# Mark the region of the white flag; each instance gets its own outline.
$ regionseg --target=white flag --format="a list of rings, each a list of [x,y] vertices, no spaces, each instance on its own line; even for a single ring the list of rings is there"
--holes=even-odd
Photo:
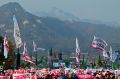
[[[110,53],[110,60],[112,60],[112,51],[113,53],[112,48],[110,45],[109,55]]]
[[[33,40],[33,52],[35,52],[39,50],[45,51],[44,50],[46,49],[44,48],[39,48],[41,47],[37,48],[37,46]]]
[[[9,48],[8,41],[6,35],[4,37],[4,55],[6,59],[8,56]]]
[[[23,45],[22,42],[20,35],[20,33],[18,23],[16,18],[14,14],[13,18],[14,26],[14,35],[16,46],[16,48],[19,48]]]
[[[76,37],[76,62],[80,63],[79,62],[80,56],[80,50],[78,40]]]
[[[106,50],[103,50],[103,56],[107,58],[109,58],[108,54],[107,54]]]
[[[34,53],[37,49],[37,47],[34,41],[33,42],[33,51]]]

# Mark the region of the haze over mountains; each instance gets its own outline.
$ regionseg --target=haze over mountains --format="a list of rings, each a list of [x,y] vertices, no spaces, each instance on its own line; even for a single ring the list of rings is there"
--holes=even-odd
[[[9,36],[8,37],[12,39],[13,39],[13,23],[12,18],[15,14],[18,21],[20,29],[22,40],[26,42],[30,52],[32,52],[32,41],[34,40],[39,48],[40,47],[47,49],[54,48],[52,49],[59,52],[62,51],[68,53],[75,52],[75,38],[78,37],[81,51],[84,52],[89,52],[93,49],[90,48],[90,45],[92,41],[94,35],[98,36],[104,39],[108,44],[112,46],[114,50],[118,50],[120,47],[120,38],[119,36],[120,32],[120,28],[118,27],[110,27],[104,24],[95,24],[87,22],[81,21],[69,21],[61,20],[58,18],[62,16],[56,17],[40,17],[28,12],[22,7],[17,3],[9,3],[0,7],[0,35],[4,35],[5,31],[7,32]]]
[[[113,27],[120,27],[120,23],[113,21],[103,21],[99,20],[87,19],[82,19],[69,13],[62,10],[58,8],[54,7],[52,9],[46,12],[34,12],[34,14],[39,16],[42,17],[52,17],[57,18],[63,21],[68,21],[72,22],[75,21],[79,21],[91,23],[96,24],[103,24]]]

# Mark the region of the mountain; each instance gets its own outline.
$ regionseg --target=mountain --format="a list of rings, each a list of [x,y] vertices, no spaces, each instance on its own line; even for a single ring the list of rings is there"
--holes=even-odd
[[[120,23],[119,22],[111,21],[104,21],[98,20],[86,19],[82,19],[76,16],[74,16],[74,15],[64,11],[58,8],[54,7],[49,11],[47,12],[41,12],[37,11],[39,12],[34,12],[34,14],[39,16],[42,17],[52,17],[60,19],[62,21],[66,21],[73,22],[78,21],[79,22],[80,21],[94,24],[104,24],[108,26],[115,27],[120,27]]]
[[[32,41],[34,40],[39,48],[40,47],[47,49],[46,50],[50,49],[51,48],[56,51],[58,52],[63,51],[61,52],[68,53],[75,52],[75,38],[78,37],[80,46],[81,52],[93,52],[94,50],[89,47],[92,41],[94,35],[98,36],[102,38],[107,41],[108,45],[110,45],[112,46],[114,50],[118,50],[120,47],[120,37],[118,36],[120,33],[120,29],[119,27],[113,28],[115,27],[110,27],[106,25],[102,24],[95,24],[86,22],[78,21],[72,21],[74,22],[68,21],[63,21],[55,17],[39,17],[28,12],[24,9],[17,3],[13,3],[13,2],[4,5],[0,7],[0,35],[4,35],[5,32],[7,32],[9,38],[14,42],[13,35],[13,23],[12,18],[15,14],[18,21],[19,26],[21,35],[23,42],[26,42],[27,44],[28,50],[29,50],[31,54],[33,51]],[[38,52],[40,52],[39,54],[45,54],[41,51]],[[46,51],[45,55],[46,53],[47,55],[47,51]]]
[[[105,21],[95,20],[85,19],[81,19],[81,21],[90,23],[97,24],[103,24],[113,27],[120,27],[120,23],[113,21]]]
[[[47,12],[36,12],[35,14],[39,15],[37,16],[46,17],[52,17],[57,18],[63,21],[68,21],[72,22],[76,21],[80,21],[81,20],[77,17],[73,15],[62,10],[58,8],[54,7],[49,11]]]

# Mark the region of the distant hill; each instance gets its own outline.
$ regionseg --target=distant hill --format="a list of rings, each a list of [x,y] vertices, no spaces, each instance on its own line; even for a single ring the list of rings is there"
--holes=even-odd
[[[15,15],[18,21],[22,38],[22,40],[26,42],[30,52],[32,53],[32,41],[33,39],[36,43],[38,47],[42,47],[48,50],[48,49],[53,48],[53,50],[57,51],[58,52],[63,51],[64,53],[68,53],[75,52],[75,38],[78,37],[81,51],[84,52],[94,52],[92,51],[94,50],[89,47],[93,38],[94,35],[98,36],[102,38],[107,41],[109,45],[110,45],[116,50],[120,48],[120,38],[119,36],[120,32],[120,28],[116,27],[109,27],[103,24],[94,24],[86,22],[75,22],[77,21],[72,22],[59,20],[58,18],[46,17],[39,17],[32,14],[28,12],[24,9],[17,3],[9,3],[0,7],[0,35],[4,35],[5,31],[8,33],[9,37],[9,38],[13,39],[13,25],[12,16]],[[13,41],[14,43],[14,40]]]
[[[54,7],[52,8],[51,9],[51,10],[47,12],[36,12],[35,14],[39,15],[37,16],[46,17],[52,17],[57,18],[63,21],[70,21],[71,22],[75,21],[79,21],[81,20],[77,17],[73,15],[62,10],[58,8]]]

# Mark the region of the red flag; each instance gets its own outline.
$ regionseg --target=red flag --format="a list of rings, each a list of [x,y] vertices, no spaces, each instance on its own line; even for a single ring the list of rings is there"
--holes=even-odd
[[[27,61],[31,63],[34,63],[30,57],[29,58],[28,53],[25,42],[24,45],[24,50],[22,55],[26,62]]]

